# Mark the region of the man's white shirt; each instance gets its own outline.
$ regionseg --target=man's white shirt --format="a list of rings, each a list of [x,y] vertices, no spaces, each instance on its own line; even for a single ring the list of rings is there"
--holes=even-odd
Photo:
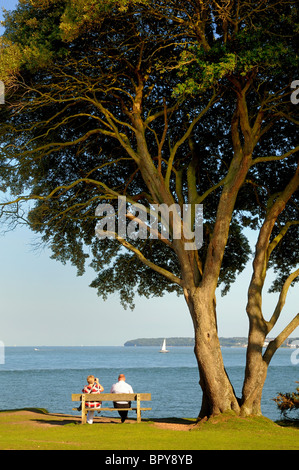
[[[112,385],[110,392],[111,393],[134,393],[132,387],[124,381],[120,381]],[[124,401],[120,401],[116,403],[119,403],[124,404],[129,402]]]

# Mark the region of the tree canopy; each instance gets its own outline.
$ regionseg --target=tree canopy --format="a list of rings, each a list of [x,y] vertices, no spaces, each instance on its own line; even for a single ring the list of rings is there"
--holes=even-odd
[[[6,85],[6,106],[0,108],[0,188],[10,190],[10,199],[3,204],[2,216],[13,224],[25,221],[52,250],[55,260],[73,263],[82,274],[88,257],[97,274],[92,284],[104,298],[118,290],[123,304],[133,306],[134,293],[148,297],[174,291],[185,295],[197,334],[196,345],[203,344],[212,337],[219,344],[212,320],[215,314],[215,289],[221,284],[224,295],[250,259],[250,249],[244,228],[257,229],[259,236],[254,257],[253,276],[249,289],[247,311],[251,327],[258,325],[259,344],[279,318],[289,286],[298,280],[298,131],[298,108],[291,101],[290,96],[298,68],[298,8],[295,1],[217,1],[79,0],[20,0],[17,10],[6,14],[6,30],[0,42],[0,78]],[[173,220],[169,240],[161,237],[161,223],[157,237],[127,239],[117,236],[101,239],[95,236],[98,203],[110,203],[117,213],[119,196],[127,198],[127,221],[138,220],[132,211],[136,202],[150,210],[154,204],[203,205],[203,245],[200,249],[184,250],[183,239],[175,240]],[[263,317],[261,299],[266,272],[270,266],[278,273],[271,289],[280,293],[276,309],[269,321]],[[264,357],[267,362],[279,345],[298,323],[298,314],[276,343],[272,343]],[[210,382],[202,367],[201,354],[197,352],[203,388]],[[208,323],[199,328],[202,318],[209,318]],[[189,229],[193,230],[196,220],[192,217]]]

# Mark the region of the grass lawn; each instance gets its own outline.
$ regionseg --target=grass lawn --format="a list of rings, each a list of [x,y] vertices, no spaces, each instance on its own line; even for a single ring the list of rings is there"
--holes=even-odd
[[[138,425],[132,418],[122,425],[118,418],[97,416],[93,425],[81,425],[79,417],[47,413],[45,410],[31,409],[0,412],[0,450],[127,450],[275,450],[299,450],[299,427],[280,426],[265,418],[251,418],[241,419],[231,415],[219,417],[195,427],[195,421],[184,419],[146,420]]]

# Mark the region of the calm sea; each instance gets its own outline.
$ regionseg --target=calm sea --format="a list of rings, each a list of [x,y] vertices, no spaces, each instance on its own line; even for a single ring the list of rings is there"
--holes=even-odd
[[[0,410],[30,407],[40,407],[54,413],[78,414],[71,409],[75,404],[71,402],[71,393],[80,393],[86,382],[87,375],[92,374],[98,377],[105,390],[108,394],[112,383],[116,382],[119,372],[125,373],[127,382],[131,384],[135,392],[148,392],[152,394],[151,406],[153,411],[144,412],[144,416],[149,418],[182,417],[195,418],[200,408],[201,398],[196,361],[192,348],[184,347],[169,348],[169,354],[161,354],[155,347],[37,347],[5,347],[5,363],[0,365],[0,385],[1,397]],[[273,420],[280,419],[280,414],[273,399],[278,393],[294,391],[296,386],[295,382],[299,380],[299,365],[294,365],[291,360],[292,349],[280,349],[270,365],[262,399],[262,411],[265,416]],[[236,392],[240,395],[243,380],[246,348],[222,348],[225,365]],[[107,417],[113,414],[106,412]]]

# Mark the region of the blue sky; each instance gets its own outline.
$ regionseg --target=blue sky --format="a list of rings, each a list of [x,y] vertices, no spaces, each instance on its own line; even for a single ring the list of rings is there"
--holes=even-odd
[[[175,295],[168,295],[163,298],[147,300],[137,298],[135,311],[124,310],[121,306],[117,295],[111,297],[105,302],[98,298],[95,290],[87,287],[96,274],[90,270],[82,277],[77,277],[75,267],[65,266],[51,259],[49,250],[36,251],[32,247],[36,239],[34,234],[25,227],[21,227],[0,237],[0,339],[5,346],[14,345],[121,345],[127,340],[139,337],[154,337],[193,336],[193,325],[183,298]],[[247,336],[248,322],[245,310],[248,283],[251,275],[250,264],[241,275],[226,297],[217,296],[218,324],[220,336]],[[278,327],[273,330],[273,335],[279,333],[297,312],[298,297],[293,287],[289,293],[282,317]],[[274,309],[277,295],[266,295],[263,304],[268,319]],[[1,7],[12,10],[17,3],[13,0],[0,0]],[[292,336],[299,336],[298,328]],[[250,237],[254,241],[255,235]]]

